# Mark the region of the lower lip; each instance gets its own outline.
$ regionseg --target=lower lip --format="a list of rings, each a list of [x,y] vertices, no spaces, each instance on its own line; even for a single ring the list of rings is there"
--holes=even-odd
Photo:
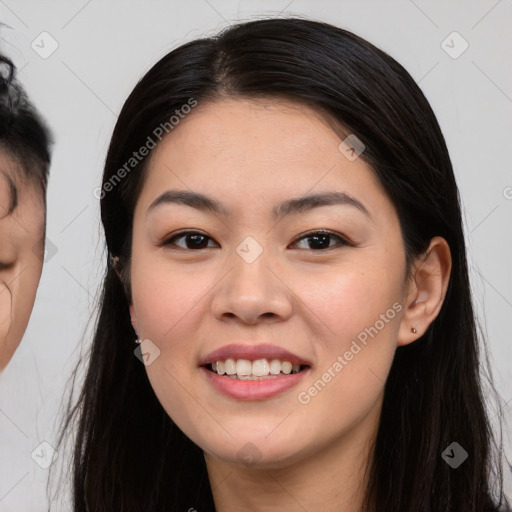
[[[216,390],[229,397],[242,400],[261,400],[275,396],[295,386],[304,376],[309,370],[309,367],[297,373],[259,380],[241,380],[228,377],[213,372],[204,367],[200,367],[206,377]]]

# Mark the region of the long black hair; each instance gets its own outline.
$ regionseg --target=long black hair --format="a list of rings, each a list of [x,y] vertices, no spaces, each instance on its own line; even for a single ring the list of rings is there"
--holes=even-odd
[[[125,165],[137,150],[184,105],[225,97],[238,98],[281,97],[312,106],[356,135],[366,147],[361,157],[369,164],[397,210],[408,263],[426,250],[433,236],[443,236],[451,248],[452,270],[442,310],[422,337],[410,345],[398,348],[385,387],[384,399],[370,472],[365,504],[376,503],[380,512],[473,512],[494,511],[506,501],[502,489],[501,449],[493,456],[494,439],[486,409],[481,371],[482,361],[477,324],[473,312],[459,197],[445,140],[428,101],[406,70],[387,54],[352,33],[325,23],[297,18],[257,20],[230,26],[215,37],[194,40],[168,53],[146,73],[125,102],[115,126],[105,164],[101,197],[101,215],[109,257],[119,258],[116,271],[105,259],[105,273],[98,317],[81,392],[68,411],[64,433],[77,424],[73,458],[73,499],[75,512],[215,510],[202,450],[190,441],[171,420],[155,396],[143,366],[133,353],[135,336],[129,317],[129,266],[134,208],[145,179],[148,157],[144,157],[132,168]],[[469,460],[453,470],[440,455],[455,440],[469,453]]]

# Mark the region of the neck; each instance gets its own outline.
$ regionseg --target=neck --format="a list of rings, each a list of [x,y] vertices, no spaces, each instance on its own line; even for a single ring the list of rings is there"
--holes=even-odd
[[[247,512],[280,512],[284,509],[288,512],[363,512],[362,507],[367,484],[366,466],[371,459],[372,445],[377,431],[380,408],[375,409],[351,431],[330,443],[327,447],[291,465],[281,466],[270,469],[242,466],[224,461],[205,453],[205,458],[216,510],[218,512],[231,512],[243,510]]]

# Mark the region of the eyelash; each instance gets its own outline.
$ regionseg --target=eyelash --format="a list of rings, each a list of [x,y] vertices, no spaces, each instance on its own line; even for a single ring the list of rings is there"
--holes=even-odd
[[[337,238],[340,242],[336,245],[320,249],[308,249],[314,252],[325,252],[343,246],[353,246],[347,239],[336,233],[328,230],[316,230],[301,235],[292,242],[294,244],[304,239],[309,239],[319,235],[326,235],[332,238]],[[198,231],[185,231],[172,236],[164,241],[158,246],[166,246],[175,245],[174,241],[187,236],[188,235],[199,235],[205,238],[212,240],[212,238]],[[205,247],[197,249],[184,248],[177,246],[179,249],[192,251],[205,249]]]

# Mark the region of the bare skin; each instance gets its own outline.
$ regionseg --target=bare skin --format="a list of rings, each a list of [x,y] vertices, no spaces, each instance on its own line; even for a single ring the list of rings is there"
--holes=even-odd
[[[156,395],[171,418],[204,452],[217,511],[286,511],[359,512],[366,483],[363,470],[369,460],[381,410],[384,385],[397,347],[416,341],[438,314],[445,296],[451,265],[450,252],[445,239],[435,237],[426,253],[416,260],[411,277],[407,279],[403,241],[396,211],[367,164],[361,158],[351,161],[337,148],[343,139],[320,115],[306,107],[287,102],[226,99],[197,106],[152,153],[148,175],[135,209],[131,265],[132,301],[130,308],[132,323],[140,338],[150,340],[161,352],[146,369]],[[235,342],[247,344],[270,343],[286,349],[311,362],[311,367],[297,386],[261,401],[233,399],[214,389],[199,366],[202,359],[213,350]],[[367,210],[347,203],[310,208],[275,219],[271,210],[285,200],[333,191],[349,195]],[[200,210],[188,205],[164,202],[151,209],[151,203],[168,190],[195,191],[219,201],[230,214]],[[236,249],[250,235],[263,251],[249,264]],[[181,232],[192,231],[204,235],[204,247],[197,249]],[[353,342],[372,325],[377,332],[355,350]],[[310,238],[320,229],[332,232],[323,245]],[[325,384],[318,392],[308,391],[320,378]]]
[[[43,259],[45,212],[41,192],[37,184],[26,180],[16,162],[6,154],[0,152],[0,373],[7,366],[20,342],[26,329],[33,307],[42,269]],[[16,188],[17,198],[17,207],[9,213],[11,202],[10,190],[13,184]]]

